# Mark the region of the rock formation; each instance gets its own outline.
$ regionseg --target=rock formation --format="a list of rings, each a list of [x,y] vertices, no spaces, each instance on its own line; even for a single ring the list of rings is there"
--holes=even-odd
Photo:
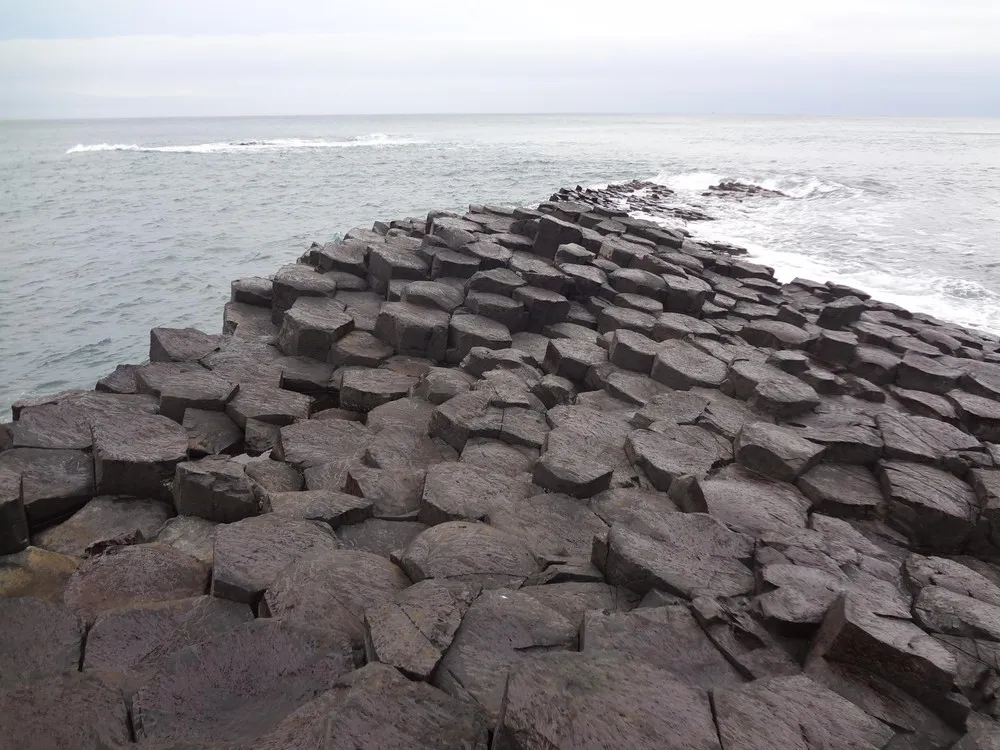
[[[992,748],[1000,737],[1000,339],[873,300],[859,290],[800,278],[784,285],[733,247],[696,241],[680,223],[708,216],[650,182],[596,189],[567,189],[533,209],[474,205],[463,215],[441,212],[357,228],[264,278],[235,280],[219,334],[187,329],[153,329],[147,363],[121,365],[89,391],[69,391],[13,404],[13,422],[0,427],[0,748],[476,748],[487,749]],[[673,228],[632,216],[653,209],[676,222]]]

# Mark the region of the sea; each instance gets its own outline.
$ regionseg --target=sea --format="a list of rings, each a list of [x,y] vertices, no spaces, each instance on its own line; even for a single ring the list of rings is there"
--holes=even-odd
[[[17,399],[73,388],[88,388],[118,364],[146,360],[150,327],[169,326],[219,332],[232,278],[268,274],[298,257],[311,242],[329,242],[353,227],[379,220],[425,215],[429,209],[465,210],[469,203],[537,204],[559,187],[591,186],[640,179],[661,183],[716,218],[686,225],[695,237],[741,244],[785,281],[797,276],[846,283],[887,301],[968,326],[1000,332],[1000,119],[939,119],[750,117],[744,116],[368,116],[0,122],[0,421],[10,416],[5,407]],[[787,198],[751,197],[741,201],[702,196],[709,185],[733,179],[784,192]]]

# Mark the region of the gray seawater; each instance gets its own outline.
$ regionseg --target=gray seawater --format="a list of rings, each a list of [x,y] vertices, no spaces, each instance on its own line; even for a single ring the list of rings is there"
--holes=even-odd
[[[963,324],[1000,332],[1000,119],[884,119],[607,116],[401,116],[395,117],[258,118],[0,122],[0,412],[16,399],[74,387],[88,387],[118,364],[146,359],[149,328],[159,325],[219,330],[231,278],[271,273],[306,247],[377,219],[422,215],[431,208],[461,209],[469,203],[536,204],[560,186],[591,185],[642,178],[666,184],[719,219],[689,225],[694,235],[744,244],[785,281],[797,275],[848,282],[886,300]],[[722,179],[738,179],[785,191],[790,198],[725,201],[700,197],[705,187]]]

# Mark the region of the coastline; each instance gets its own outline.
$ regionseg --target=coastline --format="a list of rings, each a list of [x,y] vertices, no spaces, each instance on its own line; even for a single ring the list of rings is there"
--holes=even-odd
[[[311,747],[336,724],[340,740],[439,746],[530,748],[532,732],[569,747],[578,729],[597,746],[660,747],[673,736],[693,746],[787,746],[808,727],[810,743],[884,746],[896,736],[940,748],[995,732],[992,686],[1000,675],[984,662],[970,679],[969,649],[1000,648],[1000,499],[1000,337],[913,313],[842,285],[799,279],[783,284],[739,249],[628,214],[694,217],[663,185],[637,181],[599,189],[562,189],[535,209],[471,205],[469,212],[376,222],[309,251],[268,278],[236,279],[220,333],[154,328],[148,364],[122,364],[94,388],[17,402],[0,439],[0,632],[14,646],[0,662],[0,717],[15,716],[9,735],[24,743],[99,737],[109,748],[139,742]],[[366,718],[389,707],[384,723]]]

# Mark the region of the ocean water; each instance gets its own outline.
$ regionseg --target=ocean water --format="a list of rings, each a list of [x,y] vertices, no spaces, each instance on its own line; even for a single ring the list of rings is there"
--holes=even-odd
[[[193,326],[217,332],[232,278],[269,274],[297,257],[311,241],[329,241],[350,228],[380,219],[423,215],[431,208],[460,210],[469,203],[527,204],[540,202],[557,188],[646,178],[662,183],[718,219],[688,224],[695,236],[741,243],[785,281],[797,276],[848,283],[881,298],[952,321],[1000,332],[1000,120],[576,116],[402,116],[394,117],[254,118],[0,122],[0,420],[13,400],[72,387],[90,387],[117,364],[145,360],[151,326]],[[706,187],[723,179],[737,179],[784,191],[788,198],[750,198],[742,202],[701,196]]]

